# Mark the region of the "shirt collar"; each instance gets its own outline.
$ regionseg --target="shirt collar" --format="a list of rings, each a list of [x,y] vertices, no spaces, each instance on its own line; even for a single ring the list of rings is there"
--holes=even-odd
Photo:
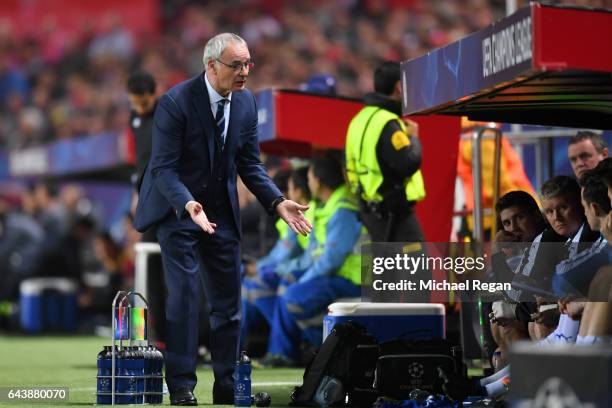
[[[205,77],[205,81],[208,92],[209,98],[211,105],[219,102],[220,100],[225,99],[231,102],[232,92],[230,92],[228,96],[224,98],[224,97],[219,94],[212,86],[209,81],[207,75],[206,71],[204,75]]]
[[[583,230],[585,226],[585,224],[584,222],[574,236],[570,239],[567,239],[572,243],[579,243]]]

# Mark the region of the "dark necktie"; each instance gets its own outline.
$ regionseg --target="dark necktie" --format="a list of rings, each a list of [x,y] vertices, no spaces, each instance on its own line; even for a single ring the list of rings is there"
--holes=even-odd
[[[221,99],[218,103],[217,111],[215,116],[215,120],[219,131],[220,141],[219,139],[221,150],[223,150],[225,139],[224,130],[225,132],[225,117],[224,112],[225,114],[224,108],[225,104],[229,101],[226,99]]]

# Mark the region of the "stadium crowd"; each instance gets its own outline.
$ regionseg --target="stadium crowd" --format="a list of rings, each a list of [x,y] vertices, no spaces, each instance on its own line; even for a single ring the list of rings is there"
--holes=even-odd
[[[57,140],[109,132],[120,132],[128,127],[129,109],[125,91],[125,79],[136,66],[151,72],[159,84],[158,91],[163,93],[171,86],[202,71],[202,44],[216,32],[228,31],[239,33],[248,42],[256,66],[249,81],[252,91],[273,86],[295,88],[314,73],[327,73],[337,78],[337,92],[342,95],[359,97],[370,90],[373,67],[382,60],[404,60],[421,55],[434,48],[447,44],[483,27],[503,15],[502,1],[468,0],[457,2],[413,0],[405,1],[368,0],[364,1],[318,1],[315,8],[310,2],[273,1],[215,2],[163,1],[159,38],[138,38],[129,28],[129,22],[112,13],[102,16],[99,22],[83,22],[79,30],[66,32],[52,18],[31,29],[25,36],[16,37],[16,29],[10,21],[0,20],[0,148],[17,149]]]

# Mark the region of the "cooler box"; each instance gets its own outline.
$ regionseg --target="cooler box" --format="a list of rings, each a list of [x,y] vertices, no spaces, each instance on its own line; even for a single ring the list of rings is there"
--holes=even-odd
[[[357,302],[355,303],[333,303],[328,308],[328,312],[323,321],[323,340],[328,336],[335,324],[343,322],[352,321],[360,323],[374,336],[381,342],[397,338],[412,340],[440,339],[445,338],[445,308],[443,304],[427,303],[379,303]]]
[[[20,283],[20,324],[25,331],[35,333],[48,330],[55,331],[74,331],[76,327],[76,298],[77,286],[75,281],[65,278],[30,278]]]

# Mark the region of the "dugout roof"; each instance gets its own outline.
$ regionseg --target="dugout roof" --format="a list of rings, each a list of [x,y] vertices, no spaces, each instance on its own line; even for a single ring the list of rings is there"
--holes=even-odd
[[[402,62],[403,114],[438,114],[468,116],[470,120],[605,129],[612,129],[612,11],[608,10],[551,6],[533,3],[530,6],[456,42],[435,50],[418,58]]]

